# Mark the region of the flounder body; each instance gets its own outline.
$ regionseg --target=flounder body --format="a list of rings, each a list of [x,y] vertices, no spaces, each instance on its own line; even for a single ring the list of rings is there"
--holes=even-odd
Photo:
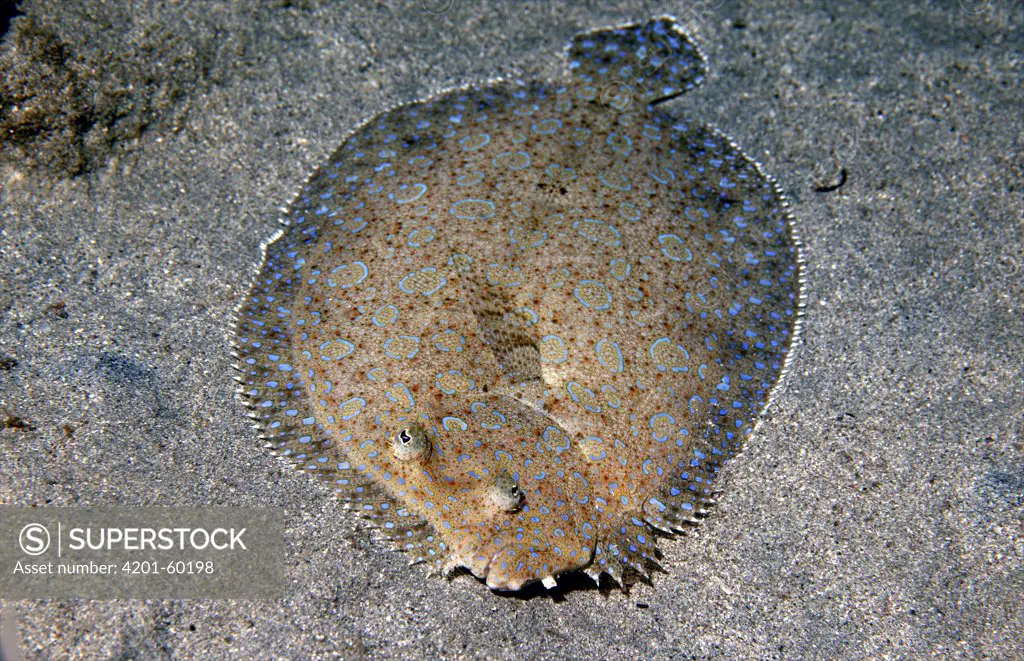
[[[357,130],[311,178],[290,211],[286,226],[270,242],[250,296],[239,310],[236,345],[241,392],[271,451],[326,481],[400,548],[446,572],[463,565],[494,589],[514,590],[539,579],[552,588],[559,573],[578,569],[622,581],[624,572],[649,573],[655,560],[655,535],[680,531],[710,503],[717,472],[750,434],[784,366],[800,307],[798,253],[783,200],[771,181],[724,136],[700,122],[678,119],[659,105],[702,81],[705,61],[669,17],[646,23],[582,34],[571,42],[565,80],[460,90],[387,112]]]

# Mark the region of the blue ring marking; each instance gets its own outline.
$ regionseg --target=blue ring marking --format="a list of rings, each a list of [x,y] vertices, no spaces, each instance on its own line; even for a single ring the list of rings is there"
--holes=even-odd
[[[644,124],[642,131],[642,135],[648,139],[655,141],[660,141],[662,138],[661,128],[653,124]]]
[[[418,248],[426,245],[433,241],[436,237],[436,229],[432,226],[424,226],[426,227],[413,229],[409,235],[407,244],[411,247]],[[416,239],[417,235],[423,232],[426,236],[422,241],[422,242]]]
[[[543,439],[546,445],[556,452],[556,454],[566,451],[571,447],[571,440],[568,435],[558,428],[548,425],[543,433]],[[550,435],[555,432],[561,436],[564,442],[564,446],[560,445],[552,445]]]
[[[353,234],[357,233],[366,228],[369,224],[360,216],[353,218],[352,221],[353,225],[349,231]],[[348,225],[348,221],[345,221],[345,224]]]
[[[475,260],[469,255],[461,253],[453,253],[449,258],[446,265],[452,266],[463,272],[469,270],[465,267],[457,265],[457,259],[460,261],[464,260],[470,264],[473,264]]]
[[[520,266],[514,266],[510,269],[500,264],[490,264],[485,276],[488,283],[493,286],[501,286],[516,287],[522,285],[521,270]],[[517,279],[505,283],[501,282],[494,276],[499,273],[514,277],[521,276]]]
[[[458,142],[464,151],[474,151],[483,147],[491,141],[490,135],[486,133],[480,133],[475,135],[465,136]]]
[[[592,435],[586,437],[580,441],[581,448],[589,460],[594,461],[601,461],[607,458],[608,454],[604,448],[605,442],[600,436]],[[596,454],[589,449],[588,446],[597,446],[597,449],[600,449],[600,454]]]
[[[600,220],[589,218],[584,219],[573,222],[573,229],[577,230],[577,233],[587,239],[604,245],[615,246],[622,246],[621,233],[613,226]],[[594,228],[599,229],[602,227],[610,229],[614,236],[614,240],[610,241],[606,241],[599,238],[595,238],[585,233],[585,229]]]
[[[350,267],[358,267],[363,271],[356,281],[348,284],[339,285],[335,285],[333,279],[328,278],[329,285],[333,287],[338,286],[342,289],[346,289],[361,284],[368,276],[368,267],[361,261],[356,261],[349,264],[343,264],[335,268],[330,272],[332,275]]]
[[[606,139],[606,144],[616,153],[627,155],[632,151],[633,143],[632,139],[627,135],[613,131]]]
[[[609,261],[610,272],[615,279],[621,282],[627,279],[631,273],[631,266],[627,260],[616,258]],[[616,267],[621,264],[625,264],[625,273],[621,276],[615,274]]]
[[[609,384],[601,385],[601,392],[606,394],[605,400],[608,406],[616,410],[620,408],[621,404],[621,400],[618,396],[617,392],[613,386]],[[610,396],[606,393],[611,393],[611,396]]]
[[[568,359],[568,352],[566,344],[562,338],[556,335],[549,334],[542,337],[540,342],[557,341],[562,350],[562,354],[559,358],[550,359],[546,358],[542,352],[541,359],[542,362],[552,364],[560,364],[564,362]]]
[[[666,185],[673,181],[676,177],[675,173],[670,168],[663,166],[658,166],[656,169],[652,170],[647,174],[661,184]],[[662,173],[667,173],[667,176],[666,176]]]
[[[549,118],[533,124],[531,129],[536,133],[543,135],[549,135],[558,131],[562,126],[562,121],[556,118]]]
[[[341,338],[338,338],[334,341],[342,346],[342,353],[335,356],[333,360],[341,360],[354,352],[356,347],[352,342]]]
[[[513,202],[510,206],[512,213],[518,218],[525,218],[529,216],[531,212],[531,208],[527,205],[520,202]]]
[[[485,173],[473,171],[462,175],[456,180],[456,184],[461,187],[470,187],[481,183],[485,178]]]
[[[532,163],[532,159],[529,153],[522,151],[508,151],[496,155],[492,160],[494,167],[506,167],[511,170],[516,171],[528,168]]]
[[[339,406],[339,410],[343,410],[349,403],[357,403],[361,406],[357,411],[346,416],[341,416],[341,419],[346,421],[351,420],[358,416],[362,411],[366,404],[366,400],[360,397],[356,397],[343,401]]]
[[[625,220],[633,222],[641,221],[642,214],[636,205],[628,202],[624,202],[619,205],[618,211],[621,217]]]
[[[466,431],[468,428],[468,424],[460,418],[453,416],[447,416],[442,419],[442,425],[446,431],[453,431],[453,427],[458,427],[460,431]]]
[[[481,427],[490,430],[496,430],[501,429],[503,424],[507,422],[507,418],[500,411],[496,410],[492,410],[491,414],[501,420],[501,423],[493,423],[481,422]],[[529,463],[529,460],[526,461]]]
[[[623,355],[620,348],[617,343],[606,339],[600,339],[595,346],[595,351],[599,361],[602,366],[614,373],[622,373],[624,370],[624,362]],[[606,361],[603,350],[605,347],[609,347],[615,352],[617,359],[617,364],[610,364]]]
[[[661,251],[665,257],[673,261],[680,262],[690,262],[693,258],[693,254],[691,250],[683,244],[683,240],[676,234],[663,234],[658,237],[658,241],[661,246]],[[667,244],[671,242],[677,242],[679,247],[685,251],[685,256],[677,256],[669,252],[670,247]]]
[[[536,325],[539,321],[539,315],[535,311],[530,308],[526,307],[521,307],[516,309],[516,313],[521,315],[525,315],[530,318],[524,322],[528,325]]]
[[[450,213],[460,220],[484,220],[493,217],[496,213],[496,208],[494,203],[488,200],[472,198],[467,198],[453,204],[450,209]]]
[[[447,284],[447,279],[442,276],[437,286],[430,290],[421,292],[407,287],[406,282],[420,273],[436,273],[437,269],[433,267],[425,267],[417,271],[409,272],[398,284],[400,290],[407,294],[412,294],[421,293],[425,296],[430,296],[436,293]]]
[[[689,398],[688,403],[688,408],[691,413],[696,414],[700,412],[698,408],[694,405],[695,399],[699,404],[703,404],[703,399],[698,395],[694,395]]]
[[[708,211],[702,208],[695,209],[691,207],[686,207],[684,210],[684,214],[688,219],[696,221],[699,220],[706,220],[710,218],[710,215]],[[698,213],[703,217],[699,219],[696,217]]]
[[[582,395],[588,395],[592,398],[596,398],[594,392],[590,389],[575,381],[569,381],[566,386],[566,388],[574,402],[579,403]],[[581,390],[582,394],[577,394],[577,389]],[[589,405],[587,408],[590,409]]]
[[[575,168],[564,166],[558,163],[552,163],[545,168],[545,173],[557,181],[566,182],[577,180],[578,176]]]
[[[652,430],[651,435],[652,439],[660,443],[663,443],[667,441],[669,437],[668,435],[660,436],[657,435],[655,426],[657,421],[663,418],[667,418],[671,424],[675,425],[676,421],[674,417],[667,413],[658,413],[651,416],[649,420],[649,424]]]
[[[525,245],[535,248],[539,247],[545,243],[549,236],[547,232],[542,230],[538,231],[536,230],[530,233],[540,237],[533,242]],[[508,232],[510,242],[514,244],[519,244],[520,240],[516,238],[517,230],[521,230],[521,227],[512,227]]]
[[[595,310],[601,311],[610,309],[612,301],[612,296],[605,285],[602,282],[594,280],[581,280],[579,285],[573,291],[575,297],[580,304],[589,309],[591,308]],[[599,287],[604,291],[606,298],[606,303],[593,306],[589,303],[584,301],[581,297],[580,292],[581,287],[590,285]]]
[[[398,360],[409,360],[415,357],[419,350],[420,338],[416,336],[403,335],[396,338],[388,338],[383,345],[383,351],[390,358]],[[391,352],[389,348],[392,343],[398,339],[411,340],[415,343],[415,345],[410,353],[404,355]]]
[[[583,146],[589,139],[592,134],[592,130],[585,128],[578,128],[573,131],[574,144],[577,146]]]
[[[603,172],[598,175],[599,181],[608,188],[618,191],[625,192],[632,190],[632,184],[629,178],[623,174],[615,172]]]
[[[666,343],[671,344],[671,340],[667,337],[661,337],[653,342],[649,348],[649,353],[651,358],[655,363],[656,368],[663,372],[669,369],[667,364],[657,362],[656,352],[659,346]],[[684,360],[689,361],[691,356],[688,351],[680,345],[676,344],[675,348],[682,353]],[[688,366],[672,366],[671,370],[674,372],[689,372]]]
[[[404,184],[400,186],[396,192],[389,194],[389,198],[399,204],[407,204],[417,200],[427,192],[428,188],[424,183],[416,183],[414,184]]]
[[[466,343],[465,337],[461,334],[448,328],[447,330],[437,333],[431,336],[431,341],[436,349],[443,352],[449,352],[453,350],[441,344],[440,339],[443,336],[449,336],[453,335],[458,336],[458,340],[459,344],[453,349],[457,353],[463,351]]]
[[[408,404],[406,411],[411,411],[415,405],[415,399],[412,393],[404,383],[399,382],[392,385],[392,390],[398,390],[405,394]],[[398,403],[398,398],[393,395],[388,390],[385,394],[388,399],[394,403]]]
[[[458,391],[454,389],[449,389],[442,386],[441,380],[446,374],[466,378],[469,383],[468,390],[470,391],[475,390],[475,381],[471,378],[464,376],[460,370],[451,369],[445,372],[438,373],[435,377],[435,386],[444,393],[448,395],[455,395]]]
[[[399,316],[399,311],[397,307],[391,304],[385,304],[376,310],[373,315],[373,323],[375,326],[382,327],[395,323]],[[382,313],[386,313],[388,318],[379,320],[378,317],[382,315]]]

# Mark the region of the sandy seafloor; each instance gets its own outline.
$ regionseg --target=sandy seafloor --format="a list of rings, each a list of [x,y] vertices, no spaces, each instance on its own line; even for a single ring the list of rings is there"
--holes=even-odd
[[[488,3],[432,0],[427,13],[418,0],[338,3],[303,0],[254,4],[188,0],[147,8],[146,2],[29,2],[22,9],[60,54],[40,76],[30,48],[10,44],[25,18],[15,19],[3,50],[5,73],[16,68],[35,103],[50,95],[44,130],[0,165],[0,406],[0,504],[77,507],[103,504],[279,506],[287,511],[286,599],[275,602],[185,601],[2,601],[3,643],[9,656],[62,659],[551,658],[596,659],[1021,658],[1024,641],[1024,159],[1023,11],[1019,2],[754,2]],[[248,287],[260,245],[308,174],[358,123],[388,107],[420,98],[440,88],[503,76],[556,76],[563,45],[575,31],[663,13],[680,15],[710,57],[708,82],[669,106],[719,126],[778,178],[791,200],[806,259],[807,316],[790,373],[760,431],[722,477],[720,502],[702,526],[662,546],[665,572],[625,593],[580,587],[551,598],[536,590],[529,599],[497,596],[472,577],[430,578],[384,547],[321,486],[267,457],[232,393],[229,316]],[[847,171],[839,190],[815,191],[817,164]],[[53,89],[72,66],[78,87]]]

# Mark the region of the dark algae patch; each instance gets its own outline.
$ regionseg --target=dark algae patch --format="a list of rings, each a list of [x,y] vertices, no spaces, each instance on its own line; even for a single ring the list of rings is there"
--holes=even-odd
[[[158,16],[146,21],[136,16],[103,14],[111,8],[99,4],[87,15],[81,7],[68,7],[66,11],[83,13],[77,20],[97,22],[116,34],[114,51],[75,41],[76,35],[62,34],[43,17],[15,16],[0,46],[0,160],[16,168],[36,168],[58,177],[69,177],[100,168],[151,127],[174,128],[180,122],[181,100],[203,82],[209,62],[209,43],[191,44],[176,36],[172,24]],[[131,27],[137,21],[142,28]]]

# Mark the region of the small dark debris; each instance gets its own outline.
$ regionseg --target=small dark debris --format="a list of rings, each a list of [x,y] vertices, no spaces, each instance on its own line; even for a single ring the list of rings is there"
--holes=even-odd
[[[836,156],[832,155],[823,162],[816,164],[811,174],[811,180],[813,187],[816,192],[832,192],[838,189],[846,183],[848,177],[846,168]]]
[[[637,608],[644,609],[650,608],[648,607],[650,606],[646,603],[641,603],[639,602],[636,604]]]
[[[14,358],[5,354],[0,354],[0,370],[9,371],[16,367],[20,363]]]
[[[49,306],[50,311],[59,318],[63,319],[67,319],[69,315],[66,309],[66,305],[62,300]]]
[[[21,417],[6,412],[2,414],[2,429],[12,429],[20,431],[31,431],[36,429],[36,427]]]

